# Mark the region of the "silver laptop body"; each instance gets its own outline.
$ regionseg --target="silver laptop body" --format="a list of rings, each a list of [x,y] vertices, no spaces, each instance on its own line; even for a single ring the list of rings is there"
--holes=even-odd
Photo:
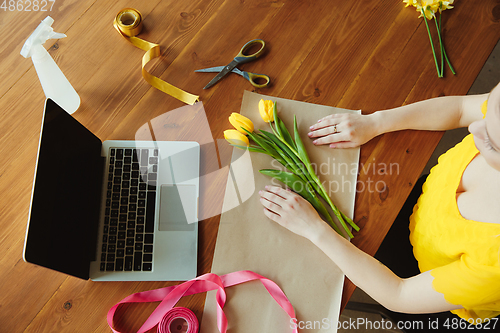
[[[26,261],[75,276],[96,281],[181,281],[194,278],[197,274],[197,250],[200,148],[197,142],[163,141],[101,141],[70,115],[49,99],[46,103],[40,138],[38,155],[23,256]]]

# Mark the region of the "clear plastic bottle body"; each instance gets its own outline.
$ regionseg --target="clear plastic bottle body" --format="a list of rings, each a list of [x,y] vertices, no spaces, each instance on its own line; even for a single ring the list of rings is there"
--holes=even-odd
[[[54,33],[51,26],[53,19],[49,16],[40,24],[32,35],[28,39],[23,47],[21,54],[26,58],[31,57],[44,92],[46,97],[54,101],[70,114],[74,112],[79,108],[80,102],[80,97],[43,45],[46,40],[57,37],[61,38],[66,36],[63,34]]]

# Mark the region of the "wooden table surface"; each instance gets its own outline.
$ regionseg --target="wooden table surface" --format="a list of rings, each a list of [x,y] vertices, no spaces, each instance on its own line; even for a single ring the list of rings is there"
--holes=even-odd
[[[124,40],[112,26],[113,18],[124,7],[138,8],[143,14],[145,27],[140,37],[161,45],[162,56],[147,67],[152,73],[177,86],[201,96],[214,140],[223,138],[223,130],[229,127],[228,114],[239,111],[243,90],[250,90],[269,95],[320,104],[362,110],[363,114],[441,95],[466,94],[500,37],[500,3],[496,0],[456,1],[455,8],[443,14],[444,36],[447,52],[457,72],[455,77],[446,68],[444,78],[437,78],[425,25],[412,8],[405,8],[402,1],[286,0],[154,0],[150,1],[56,0],[46,5],[47,12],[40,11],[44,1],[29,11],[20,11],[29,1],[4,1],[0,11],[1,42],[0,119],[0,303],[0,332],[109,332],[105,316],[110,307],[131,293],[172,285],[165,282],[149,282],[99,283],[84,281],[26,263],[22,260],[22,254],[44,102],[44,96],[31,60],[23,58],[19,53],[25,40],[47,14],[55,18],[54,31],[66,33],[68,38],[45,43],[46,47],[80,95],[82,104],[74,116],[101,139],[133,139],[138,128],[152,118],[185,105],[150,86],[141,78],[140,65],[143,52]],[[401,131],[377,137],[362,147],[355,219],[361,229],[352,242],[362,250],[374,254],[442,135],[438,132]],[[208,90],[202,90],[211,75],[194,73],[194,69],[227,64],[245,42],[255,38],[263,38],[268,46],[266,54],[258,61],[240,66],[248,71],[268,74],[273,81],[270,87],[256,90],[238,75],[230,75]],[[200,222],[199,259],[198,275],[210,271],[220,215]],[[156,304],[122,308],[127,317],[115,326],[128,332],[138,328]],[[190,307],[201,320],[204,294],[182,300],[181,305]],[[385,191],[368,190],[368,185],[381,181],[386,185]],[[355,288],[346,280],[343,306]]]

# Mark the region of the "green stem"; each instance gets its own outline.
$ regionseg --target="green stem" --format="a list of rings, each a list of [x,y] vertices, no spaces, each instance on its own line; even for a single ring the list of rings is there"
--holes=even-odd
[[[444,47],[444,44],[441,44],[441,51],[444,56],[445,59],[450,69],[454,76],[456,73],[447,56],[447,54]],[[442,25],[441,21],[441,17],[442,15],[440,11],[439,24],[438,29],[438,33],[442,34],[441,33]]]
[[[444,47],[442,41],[440,30],[440,27],[436,18],[434,18],[434,19],[436,26],[439,42],[440,46],[441,64],[440,73],[440,77],[443,77],[444,75]]]
[[[297,148],[291,147],[291,145],[279,135],[275,132],[274,133],[279,140],[288,147],[293,154],[297,157],[300,158],[300,157],[296,149]]]
[[[303,175],[308,179],[313,186],[315,190],[328,204],[334,213],[349,237],[352,238],[354,237],[344,221],[344,216],[333,203],[327,193],[311,166],[310,162],[301,157],[301,155],[295,148],[290,146],[279,133],[278,129],[275,130],[271,124],[269,124],[278,141],[278,142],[273,143],[277,145],[279,141],[284,146],[280,147],[289,154],[289,158],[295,159],[296,166],[303,170]],[[360,228],[352,222],[352,220],[348,219],[348,223],[352,225],[357,231]],[[277,127],[277,117],[276,110],[274,110],[274,122]],[[297,174],[295,170],[290,170],[296,174]],[[300,143],[295,142],[297,146]],[[302,169],[303,165],[306,170]]]
[[[293,156],[289,156],[285,150],[280,147],[274,142],[272,140],[268,143],[276,150],[283,160],[283,162],[280,161],[281,164],[300,178],[305,182],[308,182],[307,175],[302,167],[297,161],[293,159]]]
[[[353,234],[351,232],[345,223],[342,215],[338,209],[333,203],[330,198],[327,194],[326,191],[316,175],[313,172],[312,175],[314,179],[318,185],[321,190],[320,194],[327,202],[336,216],[340,222],[343,228],[347,233],[350,238],[354,238]]]
[[[307,174],[312,178],[312,182],[315,186],[316,191],[328,204],[334,213],[349,237],[354,239],[353,235],[347,226],[344,221],[346,216],[335,206],[326,192],[326,191],[319,179],[310,165],[307,165],[308,172]],[[359,228],[351,219],[347,218],[348,223],[351,224],[356,231],[359,231]]]
[[[439,66],[437,60],[432,38],[425,14],[423,7],[421,10],[423,17],[427,30],[431,45],[431,47],[434,59],[438,77],[442,77],[440,74]]]
[[[352,219],[351,219],[347,216],[341,211],[340,212],[341,214],[346,221],[357,231],[361,230],[360,229],[359,226],[356,225]]]
[[[278,133],[276,131],[271,122],[269,122],[270,127],[274,135],[279,138],[280,137]]]
[[[328,204],[334,213],[349,237],[354,239],[353,235],[347,226],[344,221],[343,215],[333,203],[328,195],[325,190],[319,179],[312,168],[311,164],[301,158],[299,153],[282,140],[280,140],[284,145],[288,146],[289,150],[295,154],[296,156],[302,163],[296,163],[300,166],[304,165],[308,172],[304,172],[305,175],[314,187],[316,191]],[[354,228],[358,231],[359,227],[354,224]],[[348,222],[353,224],[352,220]]]

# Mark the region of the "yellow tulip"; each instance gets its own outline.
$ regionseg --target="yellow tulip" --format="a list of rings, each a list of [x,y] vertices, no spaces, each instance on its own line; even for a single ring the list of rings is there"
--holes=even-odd
[[[432,1],[427,0],[422,0],[422,3],[416,6],[416,11],[420,14],[419,18],[425,16],[429,20],[433,20],[431,19],[436,18],[435,13],[436,13],[438,8],[437,8],[435,3]]]
[[[436,17],[434,16],[438,11],[441,12],[444,10],[453,8],[452,4],[454,3],[454,0],[442,1],[444,0],[403,0],[404,3],[406,3],[406,7],[411,6],[415,6],[416,10],[420,15],[419,17],[423,17],[422,10],[424,11],[426,18],[430,20]]]
[[[230,144],[244,146],[249,146],[249,141],[247,137],[238,131],[236,130],[231,129],[229,130],[224,131],[224,137]]]
[[[411,6],[415,6],[419,3],[418,2],[417,0],[403,0],[404,3],[406,3],[406,6],[404,7],[407,7],[411,5]]]
[[[235,128],[235,129],[244,134],[248,134],[247,133],[244,129],[248,130],[251,134],[254,130],[254,126],[251,120],[244,116],[238,113],[232,113],[230,117],[229,116],[229,121]]]
[[[263,101],[265,100],[261,99],[258,105],[260,115],[265,122],[272,122],[274,121],[273,112],[274,103],[270,100]]]
[[[441,1],[440,12],[443,10],[450,9],[454,8],[454,7],[450,5],[454,3],[454,0],[451,0],[447,1]]]

